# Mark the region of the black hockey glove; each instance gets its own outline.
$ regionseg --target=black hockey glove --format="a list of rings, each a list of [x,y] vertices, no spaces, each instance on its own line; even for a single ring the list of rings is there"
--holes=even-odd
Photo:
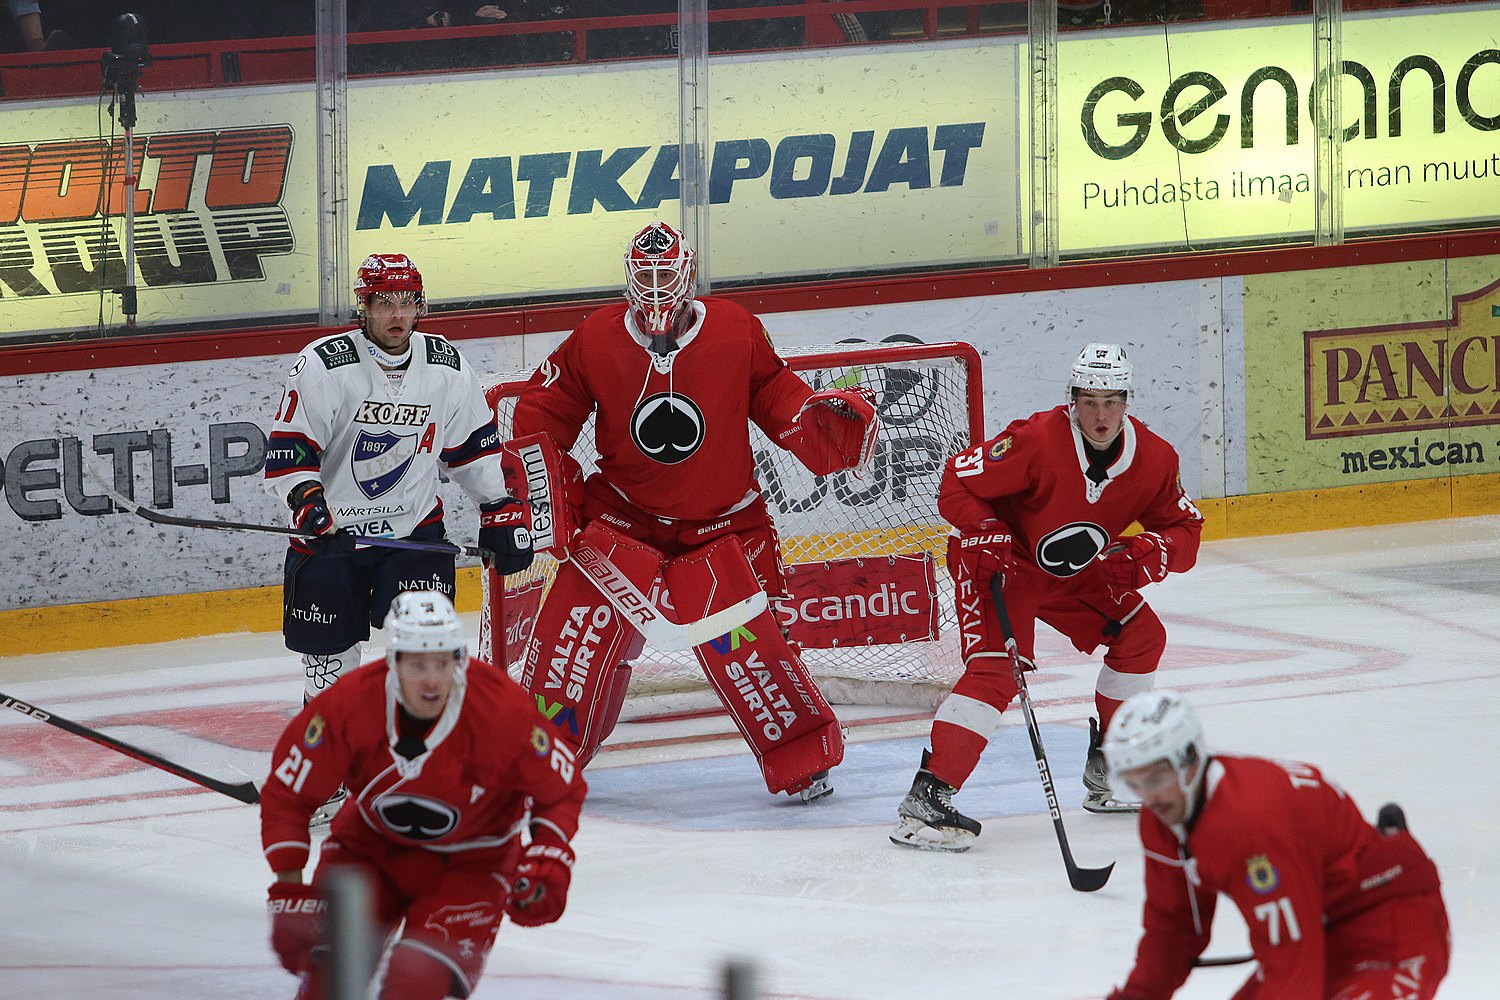
[[[500,500],[480,505],[480,528],[478,539],[479,546],[495,553],[495,571],[504,576],[520,572],[528,568],[533,560],[532,542],[526,521],[525,506],[515,498],[507,497]]]
[[[314,535],[330,535],[336,530],[332,515],[327,505],[322,485],[315,480],[308,480],[295,485],[288,495],[287,502],[292,512],[291,526],[295,529]]]

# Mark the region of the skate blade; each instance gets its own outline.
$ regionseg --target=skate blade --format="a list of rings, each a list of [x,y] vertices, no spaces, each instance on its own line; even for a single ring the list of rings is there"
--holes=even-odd
[[[334,818],[346,802],[348,798],[341,798],[335,801],[326,803],[318,807],[311,816],[309,822],[309,831],[316,833],[326,832]]]
[[[903,817],[888,838],[894,844],[921,850],[957,853],[969,850],[976,838],[975,834],[961,830],[946,830],[930,826],[918,819]]]
[[[825,798],[833,793],[834,789],[830,780],[825,779],[815,782],[807,788],[795,793],[795,797],[802,803],[810,803]]]
[[[1086,795],[1081,806],[1087,811],[1097,814],[1136,814],[1140,812],[1141,803],[1121,800],[1106,796],[1096,797],[1092,795]]]

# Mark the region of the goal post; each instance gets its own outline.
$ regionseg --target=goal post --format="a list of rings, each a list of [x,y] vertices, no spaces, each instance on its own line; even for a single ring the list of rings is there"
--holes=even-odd
[[[830,702],[848,704],[936,705],[961,673],[951,584],[943,567],[948,526],[936,510],[938,486],[947,458],[984,437],[980,355],[970,344],[848,343],[779,350],[790,366],[815,389],[867,386],[874,394],[882,428],[874,456],[862,479],[849,471],[815,477],[791,454],[775,446],[751,424],[756,473],[781,542],[789,594],[775,603],[778,619],[803,649],[804,661]],[[555,558],[539,555],[530,570],[503,579],[485,570],[480,655],[515,672],[539,606],[558,567]],[[648,647],[634,660],[627,715],[692,706],[708,688],[691,653],[667,653]],[[510,439],[515,402],[530,373],[514,373],[484,380],[502,441]],[[572,450],[586,476],[596,470],[592,417]]]

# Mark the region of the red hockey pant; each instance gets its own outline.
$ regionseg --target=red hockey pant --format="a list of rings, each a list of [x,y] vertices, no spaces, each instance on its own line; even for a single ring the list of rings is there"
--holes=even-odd
[[[1022,663],[1033,665],[1035,623],[1039,619],[1069,639],[1076,649],[1087,654],[1104,645],[1104,662],[1096,683],[1095,701],[1102,728],[1107,726],[1118,706],[1131,695],[1152,686],[1154,672],[1165,649],[1166,633],[1161,622],[1137,591],[1116,596],[1092,567],[1077,576],[1060,580],[1026,566],[1014,572],[1003,592]],[[969,777],[1017,690],[995,609],[987,588],[974,588],[957,578],[959,623],[965,659],[965,672],[935,714],[931,737],[931,772],[942,781],[959,788]]]

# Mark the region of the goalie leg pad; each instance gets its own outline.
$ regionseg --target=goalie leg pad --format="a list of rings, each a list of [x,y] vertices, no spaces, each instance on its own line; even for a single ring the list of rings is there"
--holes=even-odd
[[[843,761],[843,738],[835,716],[802,663],[796,647],[785,639],[770,608],[745,625],[694,650],[707,678],[755,754],[770,792],[798,792],[812,785],[816,776]],[[664,574],[679,620],[693,620],[718,611],[754,594],[759,587],[743,546],[736,537],[724,537],[665,563]]]
[[[599,590],[595,583],[571,561],[561,563],[552,587],[538,615],[523,663],[522,684],[536,697],[539,708],[578,749],[581,763],[590,759],[611,727],[609,705],[618,666],[626,657],[637,634]],[[623,536],[596,521],[585,528],[581,537],[604,552],[642,592],[649,592],[661,566],[662,556],[658,550]],[[618,718],[619,707],[613,707],[613,717]]]

